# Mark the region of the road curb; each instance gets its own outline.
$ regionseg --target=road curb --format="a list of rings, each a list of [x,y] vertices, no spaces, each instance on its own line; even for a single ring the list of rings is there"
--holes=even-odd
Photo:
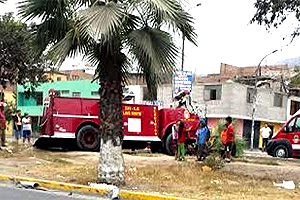
[[[83,185],[68,183],[52,181],[37,179],[32,178],[15,176],[7,175],[0,174],[0,180],[2,181],[6,181],[21,182],[19,181],[33,182],[37,183],[40,187],[69,191],[74,191],[84,193],[91,193],[95,194],[106,195],[109,191],[105,189],[101,189]],[[183,198],[170,196],[154,194],[150,193],[135,192],[126,190],[120,190],[119,194],[120,198],[126,199],[147,200],[193,200],[191,199]]]

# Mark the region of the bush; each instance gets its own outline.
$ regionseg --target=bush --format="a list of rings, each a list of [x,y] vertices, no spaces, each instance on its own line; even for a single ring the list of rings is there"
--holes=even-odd
[[[224,129],[225,120],[221,119],[223,120],[219,120],[212,135],[212,142],[211,140],[212,146],[212,151],[216,153],[220,153],[222,150],[221,136],[220,138],[221,133]],[[233,156],[236,157],[240,157],[243,155],[244,151],[247,147],[247,145],[246,141],[238,136],[236,136],[237,131],[238,133],[239,128],[235,119],[232,124],[233,124],[235,132],[235,146],[233,151],[232,152]]]
[[[203,166],[207,166],[211,168],[212,170],[216,170],[222,168],[224,166],[224,162],[222,158],[221,158],[219,153],[214,152],[208,156],[203,160],[202,164]]]

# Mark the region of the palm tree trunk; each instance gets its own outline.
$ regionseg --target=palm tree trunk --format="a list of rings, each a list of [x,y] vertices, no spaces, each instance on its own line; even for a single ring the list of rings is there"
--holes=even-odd
[[[117,185],[121,185],[125,183],[125,166],[122,151],[122,143],[123,139],[122,132],[122,72],[119,66],[115,64],[114,57],[110,57],[105,64],[102,69],[99,76],[100,82],[100,87],[99,91],[100,97],[100,106],[99,110],[100,120],[100,132],[101,138],[100,155],[98,169],[98,182]],[[116,57],[118,55],[112,55]]]
[[[152,101],[156,101],[157,99],[157,90],[158,86],[157,84],[156,75],[149,69],[147,70],[145,70],[145,77],[148,91],[148,95],[146,99],[147,100]]]

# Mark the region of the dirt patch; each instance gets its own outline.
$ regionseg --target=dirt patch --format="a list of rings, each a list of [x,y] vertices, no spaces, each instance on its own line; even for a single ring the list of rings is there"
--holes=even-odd
[[[195,157],[187,157],[187,162],[178,162],[172,157],[161,154],[151,154],[148,152],[139,152],[131,153],[126,152],[124,155],[126,166],[126,178],[127,184],[122,188],[137,191],[142,191],[200,199],[217,199],[215,200],[240,199],[252,200],[261,199],[300,199],[300,191],[298,188],[298,181],[300,177],[300,170],[296,169],[299,163],[289,161],[273,160],[269,160],[262,157],[258,158],[243,158],[237,159],[220,170],[203,172],[200,162],[195,162]],[[0,173],[67,182],[83,184],[96,181],[98,158],[99,154],[95,152],[74,152],[44,151],[35,149],[27,146],[8,154],[4,153],[2,157],[0,152]],[[295,190],[290,191],[278,188],[273,185],[273,181],[280,182],[283,180],[294,180],[297,187]]]

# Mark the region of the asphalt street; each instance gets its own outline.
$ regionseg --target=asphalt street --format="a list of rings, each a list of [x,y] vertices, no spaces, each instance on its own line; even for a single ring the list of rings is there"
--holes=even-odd
[[[105,198],[98,196],[95,195],[91,196],[72,193],[68,193],[59,191],[46,190],[29,189],[21,188],[13,184],[0,183],[0,200],[106,200],[109,198]]]

